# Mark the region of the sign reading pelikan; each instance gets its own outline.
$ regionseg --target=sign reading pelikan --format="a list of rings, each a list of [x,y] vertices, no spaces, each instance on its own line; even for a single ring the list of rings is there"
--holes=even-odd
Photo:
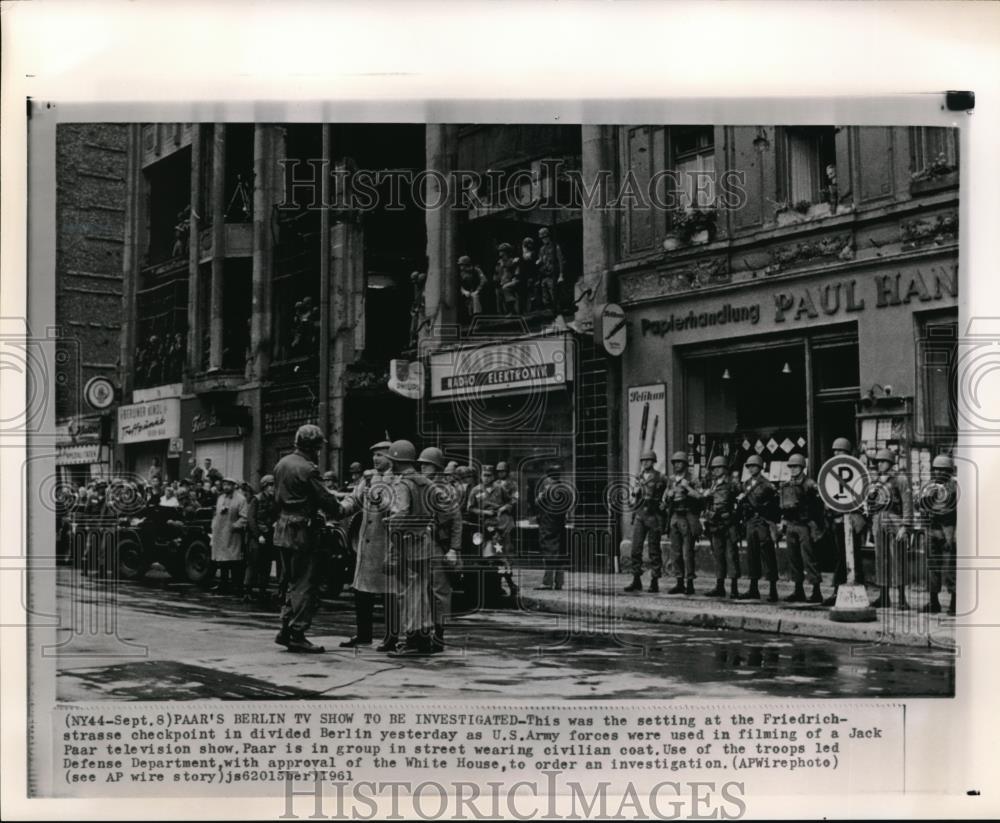
[[[180,398],[169,398],[119,407],[118,412],[118,444],[125,444],[180,437]]]
[[[430,359],[431,379],[431,395],[433,399],[464,396],[489,397],[497,394],[553,388],[563,385],[572,378],[571,348],[564,336],[554,338],[544,338],[519,341],[470,349],[445,351],[433,354]]]

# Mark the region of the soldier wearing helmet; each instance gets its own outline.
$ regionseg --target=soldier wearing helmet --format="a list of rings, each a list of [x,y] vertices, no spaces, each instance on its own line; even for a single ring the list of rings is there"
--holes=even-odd
[[[247,562],[244,583],[244,600],[250,601],[256,588],[257,600],[262,604],[267,604],[271,564],[274,560],[273,529],[277,516],[274,491],[275,482],[273,475],[267,474],[260,479],[260,491],[251,498],[247,510],[247,529],[248,533]]]
[[[864,585],[864,575],[861,552],[864,541],[863,536],[868,523],[861,512],[845,514],[828,510],[828,517],[836,549],[836,563],[833,577],[834,593],[823,601],[823,606],[835,606],[839,586],[847,582],[847,569],[846,540],[844,532],[845,516],[850,521],[854,534],[854,556],[855,582]],[[852,444],[847,438],[839,437],[832,442],[832,456],[850,455],[852,451]]]
[[[695,542],[700,533],[700,522],[698,516],[702,497],[701,492],[691,480],[688,468],[688,454],[678,450],[671,456],[672,474],[668,480],[662,499],[662,507],[669,519],[670,540],[673,560],[678,582],[667,593],[694,595],[695,562],[694,558]]]
[[[640,454],[640,473],[631,493],[631,502],[633,510],[631,545],[631,565],[633,577],[632,582],[624,588],[626,592],[642,591],[642,564],[644,543],[648,541],[648,549],[651,577],[648,592],[659,592],[658,580],[662,573],[662,560],[660,542],[663,529],[663,519],[661,503],[666,487],[666,481],[662,473],[655,469],[657,455],[651,450]]]
[[[941,454],[934,457],[932,464],[932,481],[921,490],[920,503],[928,518],[928,588],[930,600],[920,611],[938,614],[941,610],[939,597],[942,587],[942,578],[950,593],[949,614],[956,615],[956,533],[958,488],[953,474],[954,462],[949,456]]]
[[[507,537],[510,533],[512,524],[510,513],[512,501],[506,489],[496,482],[493,465],[482,465],[481,470],[481,482],[473,487],[469,493],[467,503],[467,513],[472,516],[474,522],[483,528],[494,527],[503,538],[503,545],[508,545]],[[505,557],[493,555],[499,577],[507,583],[509,597],[517,596],[518,588],[513,579],[511,568]]]
[[[499,461],[496,465],[496,483],[504,489],[509,499],[509,518],[512,524],[516,514],[519,497],[519,492],[517,479],[510,476],[509,464],[505,461]]]
[[[816,543],[820,535],[820,523],[823,518],[823,508],[816,483],[805,474],[806,460],[802,454],[792,454],[788,461],[790,479],[781,484],[779,491],[780,507],[795,587],[794,592],[785,598],[785,602],[806,602],[821,604],[823,600],[820,586],[821,577],[816,550]],[[812,585],[812,592],[807,597],[804,587],[806,577]]]
[[[278,514],[273,533],[273,543],[281,552],[283,567],[287,569],[288,587],[281,613],[281,628],[274,641],[294,652],[307,653],[324,652],[323,647],[312,644],[305,636],[318,606],[318,589],[322,568],[322,561],[319,550],[319,528],[322,522],[321,511],[338,517],[340,506],[335,496],[324,486],[316,461],[324,436],[318,426],[307,424],[298,429],[295,439],[295,451],[281,459],[274,468],[275,498]]]
[[[328,470],[323,473],[322,477],[324,485],[328,489],[333,492],[339,491],[339,480],[335,472],[331,470]]]
[[[764,460],[757,454],[751,454],[745,464],[749,477],[743,484],[742,494],[738,498],[741,505],[747,543],[750,583],[748,591],[743,595],[744,599],[760,599],[759,582],[763,570],[769,582],[768,602],[776,602],[778,598],[777,588],[778,572],[774,536],[774,529],[780,517],[777,491],[769,479],[762,474]]]
[[[349,467],[350,482],[347,487],[346,490],[348,494],[352,494],[359,484],[363,482],[363,468],[360,462],[352,462]]]
[[[394,578],[386,574],[386,557],[388,542],[388,530],[386,520],[394,494],[395,475],[389,453],[393,443],[383,440],[370,446],[374,468],[363,473],[367,479],[358,484],[350,496],[343,499],[342,508],[345,515],[350,516],[361,513],[354,580],[352,584],[355,594],[356,634],[339,645],[346,648],[368,645],[373,641],[375,601],[383,601],[385,619],[385,633],[377,651],[388,652],[396,649],[399,634],[398,591]]]
[[[543,555],[544,571],[541,588],[559,590],[564,587],[566,562],[565,533],[567,508],[566,504],[571,498],[561,480],[560,475],[562,467],[558,460],[551,460],[546,464],[545,475],[536,485],[534,502],[539,530],[539,548]]]
[[[726,597],[725,583],[726,577],[730,579],[730,597],[738,600],[739,557],[736,543],[733,537],[731,526],[736,517],[737,499],[740,492],[739,488],[728,475],[727,461],[723,456],[717,455],[709,462],[712,476],[711,484],[704,494],[705,506],[705,518],[714,556],[716,572],[716,586],[707,596]]]
[[[423,449],[417,461],[421,471],[431,482],[430,505],[434,519],[434,541],[436,550],[431,558],[428,584],[430,589],[433,630],[430,646],[432,654],[444,651],[445,626],[449,616],[452,592],[448,572],[457,568],[462,534],[462,523],[461,510],[454,486],[442,473],[446,466],[442,451],[434,446]]]
[[[876,472],[868,489],[866,507],[871,520],[876,553],[876,583],[879,588],[879,595],[872,605],[875,609],[891,607],[890,588],[896,587],[898,596],[898,609],[909,609],[905,592],[906,554],[910,524],[912,520],[912,509],[910,489],[902,474],[895,469],[896,457],[892,450],[882,449],[875,454]]]

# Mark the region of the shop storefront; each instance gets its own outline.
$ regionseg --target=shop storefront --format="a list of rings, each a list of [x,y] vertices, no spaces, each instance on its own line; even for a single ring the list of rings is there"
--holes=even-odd
[[[749,454],[760,454],[770,477],[784,479],[791,454],[805,454],[812,474],[830,455],[833,438],[846,435],[865,454],[886,447],[898,452],[900,468],[915,474],[928,467],[932,454],[954,445],[954,354],[957,337],[958,268],[952,257],[889,268],[811,273],[681,295],[661,295],[632,288],[627,304],[634,342],[624,358],[623,454],[629,455],[629,472],[641,438],[640,392],[660,386],[666,441],[658,451],[661,470],[670,452],[687,451],[697,474],[703,477],[710,459],[721,454],[738,473]],[[644,431],[653,429],[650,417]]]
[[[92,479],[104,477],[109,473],[110,448],[102,439],[101,416],[81,417],[59,426],[56,444],[56,462],[58,478],[61,484],[77,486],[84,485]],[[108,433],[103,431],[105,442]]]
[[[127,471],[142,478],[148,478],[154,460],[158,460],[164,476],[177,477],[179,458],[178,448],[181,436],[181,401],[179,397],[150,400],[119,407],[117,412],[118,416],[117,442],[123,451],[123,462]]]

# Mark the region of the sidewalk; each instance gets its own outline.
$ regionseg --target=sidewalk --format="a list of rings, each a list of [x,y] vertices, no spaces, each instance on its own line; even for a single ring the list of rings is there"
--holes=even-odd
[[[914,647],[954,649],[954,618],[943,614],[936,615],[922,614],[916,611],[929,600],[925,591],[909,587],[907,593],[911,609],[903,612],[895,608],[876,610],[877,621],[867,623],[841,623],[830,620],[829,608],[816,605],[739,601],[704,596],[714,585],[714,580],[701,576],[695,582],[694,596],[623,592],[632,575],[567,573],[565,586],[561,591],[540,590],[542,575],[541,570],[518,570],[517,575],[522,609],[566,614],[595,630],[608,630],[615,623],[625,620],[773,633],[784,636],[803,636],[866,644],[878,643]],[[790,594],[794,587],[789,581],[778,581],[779,597]],[[829,575],[824,575],[824,596],[834,591]],[[671,577],[660,580],[663,591],[675,583]],[[740,591],[746,591],[749,581],[740,580]],[[868,588],[872,600],[878,591]],[[642,579],[648,586],[648,574]]]

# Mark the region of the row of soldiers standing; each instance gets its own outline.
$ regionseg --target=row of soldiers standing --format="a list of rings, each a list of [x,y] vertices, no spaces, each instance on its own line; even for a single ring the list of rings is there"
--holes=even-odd
[[[878,609],[891,606],[890,589],[897,589],[897,608],[906,609],[907,550],[913,519],[912,497],[906,477],[895,469],[896,455],[886,448],[876,453],[876,471],[869,486],[864,507],[868,516],[856,511],[848,515],[826,512],[815,482],[805,474],[806,459],[797,453],[788,460],[790,479],[775,486],[762,472],[764,463],[759,455],[750,455],[744,464],[748,478],[740,484],[730,478],[726,458],[717,455],[710,463],[711,481],[703,490],[690,479],[687,453],[675,452],[671,459],[673,474],[668,477],[656,470],[657,455],[650,451],[642,453],[639,481],[633,492],[632,582],[624,589],[629,592],[642,591],[641,575],[644,543],[648,543],[651,577],[647,591],[658,592],[662,567],[660,537],[666,523],[678,581],[667,593],[694,595],[695,543],[703,530],[701,514],[712,546],[717,583],[707,596],[726,597],[725,580],[730,579],[730,598],[760,600],[759,580],[763,574],[769,583],[768,601],[777,602],[778,570],[776,548],[779,531],[784,533],[795,588],[784,600],[834,606],[837,586],[848,582],[844,517],[849,518],[853,534],[855,581],[865,582],[859,552],[866,530],[871,528],[876,550],[876,583],[880,593],[872,605]],[[920,503],[928,518],[928,575],[930,600],[923,610],[933,613],[941,612],[939,596],[943,581],[952,595],[948,613],[955,614],[955,533],[957,490],[952,459],[940,454],[932,462],[933,482],[922,489]],[[833,595],[823,598],[817,545],[829,527],[836,541],[837,553]],[[738,547],[740,538],[746,539],[749,567],[749,590],[739,593],[740,566]],[[833,455],[850,454],[852,445],[845,437],[833,442]],[[811,583],[811,593],[805,591],[805,582]]]

